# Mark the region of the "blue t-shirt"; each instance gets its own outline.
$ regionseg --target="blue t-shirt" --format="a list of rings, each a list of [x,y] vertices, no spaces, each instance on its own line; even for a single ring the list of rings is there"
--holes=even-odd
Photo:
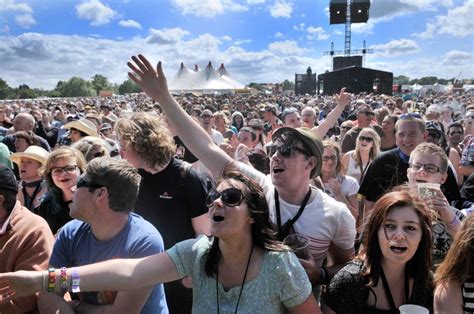
[[[139,258],[148,256],[164,251],[163,239],[155,227],[138,215],[130,213],[128,221],[121,231],[112,239],[105,241],[99,241],[94,237],[90,225],[84,222],[77,220],[70,221],[62,228],[57,237],[50,260],[50,265],[58,268],[63,266],[67,267],[80,266],[112,259],[117,258]],[[143,307],[141,313],[158,313],[167,314],[168,310],[164,293],[164,289],[162,284],[158,284],[154,288],[149,298]],[[78,296],[80,300],[92,304],[99,305],[112,304],[115,298],[116,292],[106,291],[98,292],[81,292]]]

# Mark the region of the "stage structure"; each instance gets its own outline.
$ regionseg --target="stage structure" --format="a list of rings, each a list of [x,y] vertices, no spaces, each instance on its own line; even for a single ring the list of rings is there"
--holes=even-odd
[[[338,93],[342,87],[347,87],[348,92],[357,94],[362,92],[378,94],[392,95],[393,81],[393,73],[371,69],[354,66],[318,75],[318,94],[331,95]]]
[[[308,94],[313,95],[316,93],[316,73],[313,74],[312,71],[311,67],[308,67],[306,74],[295,74],[295,94],[300,95]]]
[[[345,24],[345,41],[344,50],[334,50],[334,42],[331,43],[331,50],[324,53],[331,56],[333,67],[333,72],[328,72],[318,76],[318,93],[329,95],[339,91],[341,87],[347,86],[349,91],[355,93],[365,92],[370,93],[381,93],[391,95],[392,91],[393,74],[388,72],[364,68],[366,54],[373,53],[373,49],[367,49],[365,40],[364,40],[362,49],[351,50],[351,23],[366,23],[369,18],[370,0],[330,0],[330,24]]]

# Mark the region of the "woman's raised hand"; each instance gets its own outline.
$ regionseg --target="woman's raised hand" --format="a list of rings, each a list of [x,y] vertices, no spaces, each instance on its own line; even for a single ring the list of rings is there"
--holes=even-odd
[[[161,61],[157,64],[156,70],[148,60],[147,58],[140,54],[137,56],[132,56],[133,62],[127,62],[128,67],[133,71],[128,73],[129,78],[137,84],[149,97],[160,102],[161,99],[170,95],[169,92],[166,79],[162,69],[162,65]]]
[[[18,272],[0,274],[0,304],[6,303],[14,299],[21,297],[33,295],[37,292],[42,290],[43,280],[43,276],[41,271],[16,271]]]

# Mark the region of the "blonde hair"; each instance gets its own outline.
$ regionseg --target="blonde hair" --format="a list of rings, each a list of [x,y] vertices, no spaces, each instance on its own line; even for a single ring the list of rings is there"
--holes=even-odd
[[[380,150],[381,141],[380,137],[376,131],[374,129],[370,128],[363,128],[360,132],[356,140],[356,146],[355,150],[353,154],[353,157],[357,165],[362,166],[362,162],[359,150],[360,150],[360,137],[362,133],[366,132],[370,134],[372,136],[373,140],[373,144],[370,150],[369,155],[369,161],[372,160],[379,154]]]

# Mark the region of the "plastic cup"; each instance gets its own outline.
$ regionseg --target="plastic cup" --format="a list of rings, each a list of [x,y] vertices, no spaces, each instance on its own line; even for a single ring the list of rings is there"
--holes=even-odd
[[[429,314],[429,310],[426,308],[422,306],[411,304],[406,304],[399,307],[399,309],[401,314]]]
[[[306,259],[310,256],[309,247],[310,241],[308,237],[298,234],[290,234],[283,239],[283,244],[284,244],[290,248],[294,252],[297,257],[302,259]]]
[[[418,192],[420,199],[428,199],[435,195],[436,195],[436,191],[440,190],[440,184],[434,183],[417,183]]]

